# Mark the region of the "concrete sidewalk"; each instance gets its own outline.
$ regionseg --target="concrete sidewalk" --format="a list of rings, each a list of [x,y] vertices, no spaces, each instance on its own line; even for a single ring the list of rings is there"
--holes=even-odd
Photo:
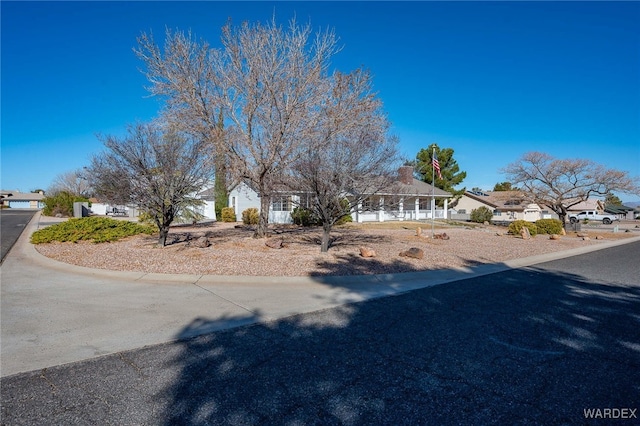
[[[44,225],[38,212],[0,267],[1,286],[1,376],[73,362],[107,354],[180,339],[247,324],[269,321],[300,313],[305,313],[339,306],[351,302],[381,297],[458,280],[536,264],[640,240],[640,237],[608,242],[568,251],[470,268],[361,277],[247,277],[153,274],[96,270],[61,263],[40,255],[29,242],[30,233]]]

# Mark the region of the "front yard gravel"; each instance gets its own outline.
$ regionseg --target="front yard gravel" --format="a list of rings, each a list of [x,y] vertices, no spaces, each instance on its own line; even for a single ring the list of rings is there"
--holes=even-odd
[[[397,223],[385,225],[352,225],[336,228],[332,235],[335,240],[328,253],[320,253],[320,230],[285,227],[276,228],[271,238],[281,238],[285,246],[279,250],[266,247],[264,239],[252,238],[253,230],[244,227],[236,228],[233,224],[213,223],[192,227],[178,226],[171,229],[166,247],[159,247],[154,236],[137,236],[113,243],[94,244],[89,242],[40,244],[35,247],[42,255],[59,261],[90,268],[151,273],[269,276],[354,275],[394,273],[459,267],[498,262],[601,243],[608,240],[634,236],[628,233],[599,233],[601,240],[594,233],[586,240],[571,233],[556,240],[551,240],[548,235],[539,235],[528,240],[506,234],[506,228],[492,226],[470,227],[436,227],[435,234],[446,232],[450,240],[431,239],[431,224]],[[400,257],[399,253],[415,246],[425,251],[422,259]],[[360,256],[359,247],[367,247],[375,251],[377,257],[365,258]],[[207,236],[212,245],[204,249],[195,247],[196,239]],[[422,226],[422,238],[416,235],[416,226]]]

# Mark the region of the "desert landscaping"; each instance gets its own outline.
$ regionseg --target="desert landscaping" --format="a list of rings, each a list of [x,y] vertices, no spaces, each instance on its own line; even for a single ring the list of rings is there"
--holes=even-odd
[[[529,239],[507,234],[507,228],[494,225],[436,224],[433,239],[431,224],[427,222],[404,222],[361,224],[350,224],[335,228],[332,234],[334,241],[328,253],[320,253],[320,229],[285,225],[272,227],[269,239],[253,239],[254,228],[233,223],[210,222],[196,225],[178,225],[171,227],[167,247],[158,247],[156,236],[140,235],[116,242],[96,244],[90,242],[38,244],[35,249],[43,255],[59,261],[85,267],[121,271],[134,271],[152,273],[264,276],[357,275],[396,273],[461,267],[487,263],[493,263],[596,244],[617,239],[638,236],[637,232],[615,232],[603,229],[579,233],[570,232],[554,240],[548,235],[538,235]],[[417,254],[419,258],[411,257],[411,248]]]

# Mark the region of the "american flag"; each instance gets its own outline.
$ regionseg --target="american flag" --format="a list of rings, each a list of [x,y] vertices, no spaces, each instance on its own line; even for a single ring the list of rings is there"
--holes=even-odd
[[[437,158],[435,152],[434,153],[432,163],[432,165],[434,169],[437,173],[439,179],[443,179],[441,173],[441,171],[439,163]]]

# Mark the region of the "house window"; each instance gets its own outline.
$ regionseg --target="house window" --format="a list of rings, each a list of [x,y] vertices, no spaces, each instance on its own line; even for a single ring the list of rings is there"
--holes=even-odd
[[[430,210],[431,208],[431,199],[425,198],[427,199],[420,199],[419,202],[419,209],[422,210]]]
[[[312,195],[307,193],[304,193],[299,195],[299,199],[298,206],[301,208],[307,209],[311,208],[313,196]]]
[[[501,214],[502,214],[500,210],[494,210],[493,213],[494,216],[501,216]]]
[[[371,211],[373,206],[372,198],[370,197],[368,197],[363,200],[362,201],[362,210],[365,211]]]
[[[291,211],[291,197],[289,196],[277,196],[273,198],[272,203],[272,210],[275,211]]]
[[[466,214],[466,209],[459,209],[458,212],[458,214]]]

